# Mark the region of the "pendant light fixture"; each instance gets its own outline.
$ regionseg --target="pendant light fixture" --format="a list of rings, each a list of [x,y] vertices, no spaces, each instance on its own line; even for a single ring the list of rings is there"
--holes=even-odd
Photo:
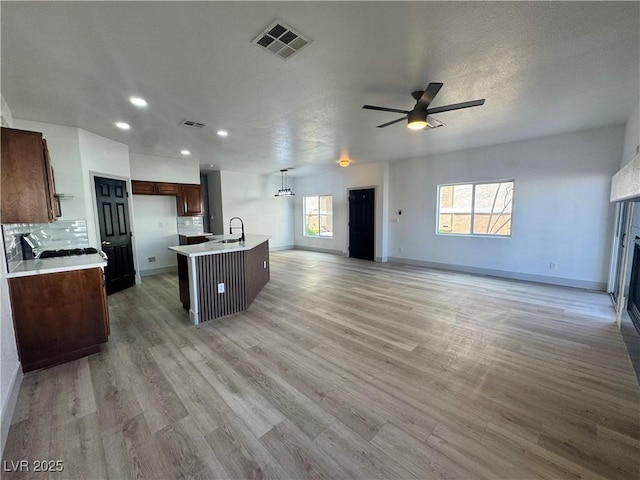
[[[287,169],[283,169],[281,170],[280,170],[282,178],[281,189],[279,189],[275,195],[276,197],[285,196],[295,196],[291,189],[286,186],[286,175]]]

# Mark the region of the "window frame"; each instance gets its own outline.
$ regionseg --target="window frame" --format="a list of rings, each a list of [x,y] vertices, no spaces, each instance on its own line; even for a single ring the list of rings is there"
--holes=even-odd
[[[333,198],[333,194],[328,194],[322,195],[321,193],[316,195],[303,195],[302,200],[302,206],[303,220],[302,224],[303,228],[303,237],[311,238],[328,239],[334,239],[334,221]],[[307,234],[307,224],[306,203],[306,198],[312,198],[315,197],[318,199],[318,226],[320,226],[320,217],[322,216],[320,212],[320,197],[327,197],[331,198],[331,210],[332,228],[331,235],[320,235],[320,231],[317,235]]]
[[[502,179],[500,180],[491,180],[485,181],[448,183],[438,184],[436,190],[436,210],[435,235],[462,237],[491,238],[497,238],[508,239],[512,238],[513,232],[514,202],[513,197],[515,193],[515,179]],[[475,203],[475,191],[477,185],[495,184],[498,183],[512,183],[513,187],[511,211],[511,226],[509,235],[485,233],[473,233],[474,229]],[[456,186],[472,185],[471,197],[470,226],[470,233],[451,233],[439,231],[440,215],[440,191],[441,187]]]

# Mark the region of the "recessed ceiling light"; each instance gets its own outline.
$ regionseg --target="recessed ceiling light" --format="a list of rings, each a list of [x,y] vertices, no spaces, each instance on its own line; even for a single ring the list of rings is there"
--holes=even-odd
[[[131,128],[129,124],[125,122],[116,122],[115,124],[117,128],[124,130],[128,130]]]
[[[217,133],[218,136],[222,137],[226,137],[228,136],[228,132],[225,130],[218,130]]]
[[[180,153],[185,156],[187,156],[191,154],[192,153],[188,150],[186,149],[182,149]]]
[[[144,107],[148,106],[148,104],[146,100],[140,97],[130,97],[130,102],[134,105],[138,107]]]

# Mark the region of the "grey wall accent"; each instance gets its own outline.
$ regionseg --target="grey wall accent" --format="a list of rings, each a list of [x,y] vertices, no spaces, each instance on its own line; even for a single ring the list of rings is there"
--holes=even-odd
[[[202,194],[202,200],[204,209],[203,222],[203,228],[204,232],[212,233],[211,228],[210,222],[209,203],[209,196],[208,175],[205,173],[200,173],[200,182]]]
[[[213,171],[207,173],[208,189],[208,208],[210,232],[217,235],[224,234],[225,230],[223,222],[222,195],[221,184],[221,178],[220,171]]]

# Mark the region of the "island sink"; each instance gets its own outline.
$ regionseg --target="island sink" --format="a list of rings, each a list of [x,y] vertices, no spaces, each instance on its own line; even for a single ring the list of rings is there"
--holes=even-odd
[[[234,238],[232,239],[226,239],[218,240],[214,240],[214,243],[221,243],[225,244],[230,243],[237,243],[243,240],[240,238]]]

